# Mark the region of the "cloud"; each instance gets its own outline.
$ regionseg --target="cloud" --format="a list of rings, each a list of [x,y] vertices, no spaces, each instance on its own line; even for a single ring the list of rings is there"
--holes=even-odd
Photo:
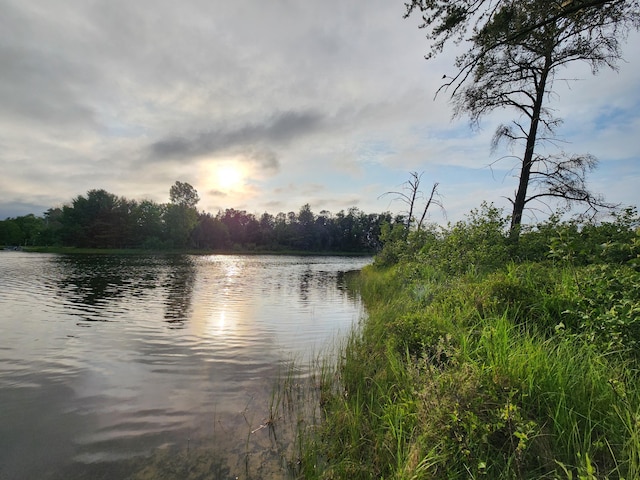
[[[287,111],[274,114],[261,123],[249,123],[232,128],[228,127],[221,127],[192,135],[174,136],[154,142],[149,147],[148,159],[150,163],[166,160],[186,160],[223,153],[240,151],[248,154],[248,158],[258,163],[266,169],[276,170],[279,166],[277,154],[271,148],[287,146],[292,141],[299,140],[314,133],[322,126],[323,115],[318,112],[306,111]]]
[[[475,207],[483,194],[489,201],[497,195],[488,165],[494,159],[489,148],[494,125],[510,118],[508,111],[487,117],[480,131],[470,131],[464,119],[452,121],[447,94],[433,98],[443,76],[454,70],[454,57],[448,52],[429,62],[422,57],[429,50],[416,18],[403,20],[404,6],[383,0],[371,0],[365,6],[354,0],[330,0],[308,4],[288,0],[227,2],[220,0],[162,0],[28,1],[0,0],[0,172],[0,204],[22,213],[26,205],[54,206],[92,188],[104,188],[115,194],[164,202],[175,179],[191,183],[203,196],[200,208],[244,208],[249,211],[294,210],[313,200],[334,211],[349,207],[352,201],[365,210],[384,211],[389,205],[376,197],[406,180],[409,171],[422,172],[456,193],[448,201]],[[595,78],[586,70],[566,70],[566,78],[585,78],[569,84],[557,79],[557,114],[566,120],[562,133],[578,152],[589,151],[599,157],[602,165],[620,158],[635,166],[638,162],[640,67],[630,54],[628,64],[621,64],[620,74],[605,72]],[[217,162],[243,162],[248,186],[241,192],[221,192],[210,173]],[[618,185],[602,171],[593,180],[608,189]],[[623,202],[638,202],[638,193],[625,185]],[[495,175],[499,184],[507,169],[506,162]],[[629,53],[639,37],[636,33],[629,38]],[[465,191],[456,187],[465,176]],[[502,182],[513,190],[510,178]]]
[[[228,194],[227,192],[223,192],[219,190],[210,190],[206,193],[209,195],[213,197],[221,197],[223,198],[228,196]]]

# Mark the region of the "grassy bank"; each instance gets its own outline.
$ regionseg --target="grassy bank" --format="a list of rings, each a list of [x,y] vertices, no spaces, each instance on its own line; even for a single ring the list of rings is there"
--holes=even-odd
[[[640,274],[637,267],[638,241],[632,222],[601,226],[547,225],[523,234],[517,251],[504,234],[500,220],[488,213],[437,234],[422,233],[387,244],[389,249],[359,275],[359,285],[369,316],[344,346],[333,374],[322,373],[319,389],[323,422],[319,429],[300,431],[300,478],[444,478],[556,478],[561,479],[640,478],[640,379],[638,370],[640,331]],[[602,243],[599,234],[609,239],[609,245]]]

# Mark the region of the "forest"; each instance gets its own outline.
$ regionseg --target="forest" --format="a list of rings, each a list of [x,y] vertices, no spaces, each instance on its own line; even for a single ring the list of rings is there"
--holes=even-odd
[[[309,204],[303,205],[298,212],[279,213],[275,215],[266,212],[259,216],[244,210],[228,208],[215,214],[197,210],[198,193],[189,183],[177,182],[170,189],[170,202],[163,204],[148,200],[131,200],[100,189],[89,190],[86,194],[75,197],[70,203],[59,208],[49,208],[41,217],[31,214],[0,221],[0,246],[41,246],[120,249],[166,250],[177,249],[232,251],[291,251],[373,253],[381,248],[380,234],[382,224],[404,223],[405,219],[401,216],[394,217],[390,213],[368,214],[355,207],[332,214],[324,209],[316,215]]]

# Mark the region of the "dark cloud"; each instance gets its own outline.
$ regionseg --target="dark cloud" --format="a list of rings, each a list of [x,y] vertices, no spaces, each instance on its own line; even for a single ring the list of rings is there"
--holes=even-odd
[[[150,160],[185,159],[199,157],[239,148],[252,150],[257,145],[268,145],[279,146],[287,144],[295,138],[311,134],[319,128],[323,121],[323,115],[318,112],[308,111],[289,111],[278,113],[270,117],[264,123],[251,123],[235,128],[222,128],[199,133],[190,137],[186,136],[173,136],[153,143],[149,149]],[[267,166],[273,167],[277,165],[277,157],[270,149],[251,156]]]
[[[216,197],[227,197],[228,195],[228,194],[219,190],[210,190],[207,192],[209,196]]]
[[[275,172],[279,170],[280,166],[280,162],[278,156],[274,151],[267,149],[262,149],[253,152],[249,155],[252,160],[261,167],[262,170],[267,171]]]

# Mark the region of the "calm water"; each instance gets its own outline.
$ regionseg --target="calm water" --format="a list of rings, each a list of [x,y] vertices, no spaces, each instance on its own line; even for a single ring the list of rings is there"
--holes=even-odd
[[[247,256],[72,256],[0,252],[0,479],[65,478],[244,478],[285,477],[269,465],[277,456],[267,428],[263,428],[274,383],[284,363],[293,359],[304,368],[312,356],[349,329],[362,316],[362,304],[344,285],[344,272],[360,269],[371,260],[363,258]],[[208,472],[197,477],[194,471]]]

